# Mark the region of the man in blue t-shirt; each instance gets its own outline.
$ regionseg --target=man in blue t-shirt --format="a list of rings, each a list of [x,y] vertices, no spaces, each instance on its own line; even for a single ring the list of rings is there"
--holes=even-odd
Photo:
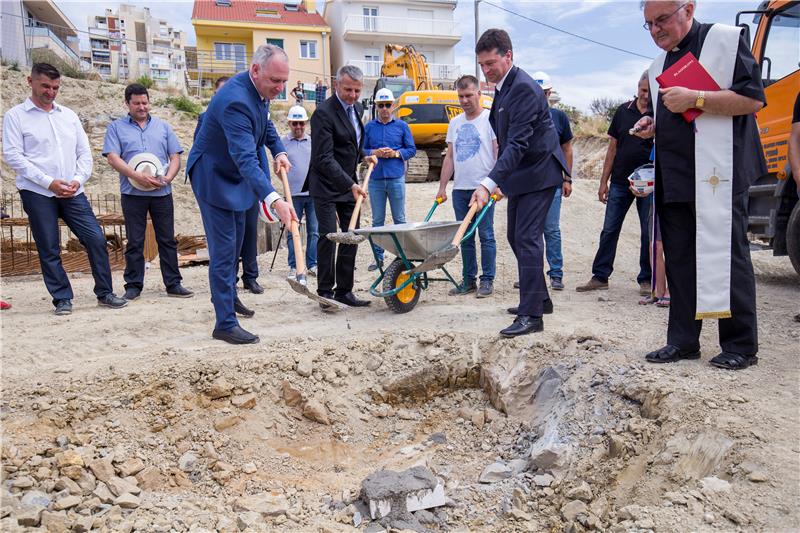
[[[560,226],[560,216],[562,196],[569,197],[572,188],[571,181],[565,183],[564,188],[557,188],[545,221],[544,234],[547,261],[550,268],[547,273],[551,283],[551,290],[563,290],[563,262]],[[572,142],[573,136],[568,118],[565,112],[551,105],[550,114],[559,138],[559,143],[569,169],[572,170],[573,160]],[[552,86],[549,76],[545,73],[540,71],[533,74],[533,78],[542,88],[549,103],[552,90]]]
[[[102,152],[112,167],[120,173],[121,204],[125,220],[127,242],[125,253],[126,265],[124,275],[126,300],[135,300],[141,295],[145,272],[144,245],[148,213],[152,221],[158,248],[161,272],[168,296],[184,298],[193,297],[193,292],[182,286],[182,277],[178,269],[177,248],[174,232],[174,211],[171,184],[180,169],[180,155],[183,151],[175,134],[169,124],[150,115],[150,103],[148,91],[144,86],[134,83],[125,88],[125,101],[129,114],[109,124]],[[148,175],[129,165],[133,157],[142,153],[149,153],[156,156],[161,170],[157,175]]]

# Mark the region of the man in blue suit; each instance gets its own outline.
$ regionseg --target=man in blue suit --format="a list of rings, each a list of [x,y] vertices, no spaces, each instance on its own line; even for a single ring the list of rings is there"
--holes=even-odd
[[[273,45],[261,45],[255,53],[249,71],[237,74],[221,88],[211,101],[198,132],[187,163],[187,174],[198,202],[207,238],[210,258],[209,277],[216,322],[212,337],[234,344],[258,343],[259,337],[239,327],[235,312],[237,260],[241,251],[247,210],[264,198],[287,226],[296,218],[294,211],[272,187],[264,145],[270,149],[277,166],[287,169],[291,167],[280,139],[268,115],[269,101],[282,91],[289,76],[288,58],[283,50]]]
[[[482,207],[496,189],[508,197],[508,239],[518,261],[520,288],[520,301],[518,307],[508,309],[511,314],[517,315],[512,325],[499,333],[506,338],[543,330],[542,314],[552,312],[552,302],[549,298],[543,271],[543,233],[545,221],[556,187],[563,187],[565,194],[571,185],[570,172],[559,146],[558,136],[550,115],[548,102],[541,87],[524,71],[513,65],[512,43],[506,31],[499,29],[489,29],[481,36],[476,45],[477,58],[486,79],[496,84],[495,96],[490,113],[490,122],[498,139],[499,151],[497,163],[473,194],[472,201]]]

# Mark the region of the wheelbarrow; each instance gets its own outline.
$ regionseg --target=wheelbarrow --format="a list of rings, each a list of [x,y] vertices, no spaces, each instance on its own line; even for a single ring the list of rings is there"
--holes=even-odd
[[[389,308],[396,313],[407,313],[417,305],[422,291],[427,289],[432,282],[449,282],[458,288],[458,284],[443,264],[421,271],[416,271],[415,267],[430,262],[430,258],[443,250],[447,250],[453,246],[454,239],[462,231],[463,236],[455,240],[459,245],[473,236],[483,218],[496,199],[492,197],[465,230],[461,230],[462,222],[456,221],[431,221],[430,219],[442,201],[438,198],[422,222],[408,223],[357,229],[354,233],[365,236],[369,240],[376,264],[379,265],[379,276],[369,289],[372,296],[383,298]],[[377,255],[375,244],[397,256],[384,270]],[[430,272],[440,271],[444,277],[433,277]],[[448,254],[446,262],[455,257]]]

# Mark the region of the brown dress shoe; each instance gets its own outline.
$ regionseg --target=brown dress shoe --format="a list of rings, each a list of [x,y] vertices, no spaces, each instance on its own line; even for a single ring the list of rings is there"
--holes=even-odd
[[[576,287],[576,292],[586,292],[598,290],[608,290],[609,286],[608,281],[604,282],[592,276],[588,283]]]

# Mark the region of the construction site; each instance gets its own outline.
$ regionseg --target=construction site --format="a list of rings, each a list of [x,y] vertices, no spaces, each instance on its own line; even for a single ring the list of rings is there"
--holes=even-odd
[[[546,332],[530,337],[499,339],[493,333],[507,322],[506,307],[517,304],[515,259],[507,245],[498,246],[496,291],[490,300],[448,295],[445,287],[431,286],[412,313],[395,315],[378,299],[370,309],[328,315],[289,288],[285,248],[258,258],[266,294],[241,296],[256,313],[246,326],[261,335],[261,344],[235,348],[212,340],[207,333],[214,319],[205,264],[181,268],[185,284],[196,292],[194,300],[167,299],[154,260],[140,300],[117,312],[95,307],[91,277],[77,264],[70,275],[76,293],[74,315],[56,318],[39,274],[19,270],[33,251],[23,216],[13,205],[13,172],[3,163],[4,220],[2,297],[14,306],[2,315],[2,497],[0,527],[4,531],[222,531],[361,532],[406,531],[789,531],[798,529],[800,426],[798,416],[798,283],[791,262],[766,250],[752,252],[757,284],[761,365],[743,373],[720,372],[706,364],[718,337],[715,323],[702,330],[703,360],[647,366],[642,355],[664,341],[667,311],[637,304],[638,223],[631,212],[621,236],[614,281],[604,293],[553,292],[555,312],[546,319]],[[103,223],[112,259],[122,239],[115,201],[119,178],[100,154],[107,123],[124,112],[121,84],[65,78],[58,101],[76,111],[88,134],[96,162],[86,191]],[[595,192],[607,140],[599,134],[575,139],[575,191],[561,210],[567,284],[588,279],[603,217]],[[175,181],[176,234],[202,237],[202,223],[189,185]],[[188,152],[197,117],[169,105],[166,93],[153,90],[153,114],[168,121]],[[437,183],[410,183],[406,199],[409,220],[421,220],[436,195]],[[24,73],[2,67],[3,109],[21,102],[27,94]],[[359,247],[355,291],[365,294],[371,284],[369,247]],[[495,219],[497,236],[506,234],[506,206],[500,202]],[[285,110],[273,108],[272,117],[281,132],[286,132]],[[447,204],[436,217],[453,217]],[[115,288],[122,283],[121,271],[114,271]],[[69,252],[71,236],[65,232],[63,246]]]

